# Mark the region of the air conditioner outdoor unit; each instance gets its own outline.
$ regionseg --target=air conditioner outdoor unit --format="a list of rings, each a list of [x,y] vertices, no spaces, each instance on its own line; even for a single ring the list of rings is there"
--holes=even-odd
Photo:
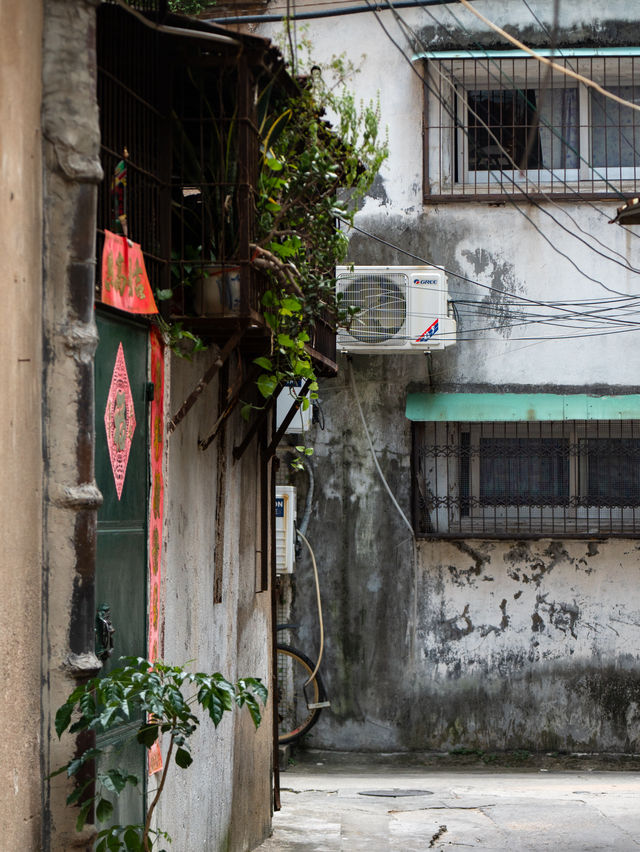
[[[336,269],[337,291],[342,294],[342,303],[345,308],[353,306],[358,308],[348,328],[338,328],[337,346],[342,352],[369,353],[423,352],[442,349],[455,343],[456,321],[449,316],[447,280],[445,272],[437,267],[423,266],[341,266]]]

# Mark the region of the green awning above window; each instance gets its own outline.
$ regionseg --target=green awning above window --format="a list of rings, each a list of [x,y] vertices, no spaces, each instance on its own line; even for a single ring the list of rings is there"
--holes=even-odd
[[[442,60],[447,59],[505,59],[532,58],[530,54],[520,49],[489,50],[489,49],[475,49],[426,51],[415,54],[411,57],[412,62],[422,59]],[[536,55],[559,60],[569,57],[624,57],[640,55],[640,47],[634,46],[618,46],[616,47],[593,47],[581,48],[565,47],[555,50],[548,48],[534,48]]]
[[[414,421],[464,422],[595,420],[623,420],[640,419],[640,394],[601,396],[581,394],[471,393],[420,393],[408,393],[406,407],[406,417]]]

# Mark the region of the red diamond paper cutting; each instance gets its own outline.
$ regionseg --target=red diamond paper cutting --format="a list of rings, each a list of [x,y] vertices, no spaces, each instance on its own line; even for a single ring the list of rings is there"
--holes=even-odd
[[[108,396],[104,419],[108,447],[118,500],[120,500],[126,473],[132,440],[136,424],[133,400],[122,345],[120,341]]]

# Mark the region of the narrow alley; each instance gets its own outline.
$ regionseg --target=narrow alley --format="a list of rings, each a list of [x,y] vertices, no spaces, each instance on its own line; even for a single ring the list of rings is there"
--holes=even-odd
[[[583,765],[582,769],[559,769],[557,761],[549,760],[546,766],[523,769],[464,766],[440,768],[419,765],[418,761],[382,761],[379,756],[358,757],[313,751],[299,759],[281,775],[282,810],[274,815],[274,835],[258,848],[258,852],[407,852],[420,852],[424,850],[475,849],[485,852],[558,850],[562,852],[594,852],[601,849],[622,852],[640,849],[640,774],[636,771],[617,771],[589,767],[588,760],[564,762]]]

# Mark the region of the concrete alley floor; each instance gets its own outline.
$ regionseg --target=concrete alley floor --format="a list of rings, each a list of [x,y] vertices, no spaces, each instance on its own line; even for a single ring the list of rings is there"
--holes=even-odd
[[[557,768],[558,761],[550,761],[551,768],[537,767],[524,771],[510,768],[462,767],[422,765],[417,760],[385,759],[324,753],[309,753],[281,774],[282,810],[274,815],[273,836],[258,848],[259,852],[419,852],[426,850],[476,849],[485,852],[528,850],[555,850],[559,852],[603,850],[640,850],[640,772],[587,768],[589,761],[578,761],[579,769]],[[390,793],[394,795],[362,795],[366,793]]]

